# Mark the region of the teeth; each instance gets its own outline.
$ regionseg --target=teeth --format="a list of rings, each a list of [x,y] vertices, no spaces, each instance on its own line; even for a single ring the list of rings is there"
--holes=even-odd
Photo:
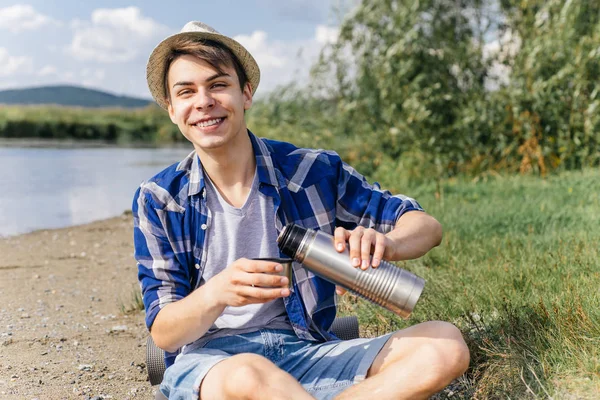
[[[206,127],[214,125],[218,123],[223,119],[221,118],[216,118],[218,119],[214,119],[206,121],[201,122],[196,124],[197,126],[202,127]]]

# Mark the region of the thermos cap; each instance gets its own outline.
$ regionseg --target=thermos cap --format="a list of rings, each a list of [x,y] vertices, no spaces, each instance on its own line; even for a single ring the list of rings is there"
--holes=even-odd
[[[284,228],[277,239],[278,245],[282,253],[291,258],[295,258],[296,254],[307,231],[307,229],[293,223],[288,223]]]

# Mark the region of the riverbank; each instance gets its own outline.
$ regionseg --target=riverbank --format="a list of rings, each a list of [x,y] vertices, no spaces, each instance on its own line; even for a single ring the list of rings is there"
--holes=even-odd
[[[407,189],[430,213],[440,220],[445,229],[443,244],[420,259],[398,264],[427,280],[426,290],[409,321],[404,321],[381,308],[347,295],[340,304],[341,313],[358,315],[363,336],[387,332],[428,320],[450,321],[461,329],[471,349],[471,367],[460,385],[444,391],[445,398],[516,398],[597,399],[600,391],[600,357],[598,342],[600,336],[598,284],[600,277],[598,246],[600,239],[600,169],[591,169],[550,176],[544,179],[529,176],[493,177],[479,181],[454,179],[443,183],[440,198],[435,197],[435,183]],[[131,214],[76,227],[32,233],[0,240],[0,302],[0,399],[118,398],[151,398],[153,390],[146,381],[144,348],[147,335],[141,312],[123,313],[122,308],[135,308],[131,296],[137,292],[136,269],[132,254]]]
[[[79,226],[55,230],[44,230],[0,240],[0,274],[0,308],[0,399],[33,399],[98,398],[109,399],[152,398],[154,390],[146,380],[145,357],[145,342],[147,335],[141,311],[125,313],[122,309],[133,308],[132,296],[137,287],[135,262],[133,258],[131,215],[125,214],[119,217]]]
[[[152,143],[141,141],[117,142],[113,141],[89,139],[89,140],[74,139],[32,138],[4,138],[0,137],[0,147],[19,148],[34,148],[85,149],[89,148],[100,149],[106,148],[129,149],[173,149],[177,150],[182,149],[190,149],[189,142],[157,143]]]

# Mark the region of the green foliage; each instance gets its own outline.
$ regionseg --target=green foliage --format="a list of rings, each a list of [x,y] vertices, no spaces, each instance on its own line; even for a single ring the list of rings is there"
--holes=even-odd
[[[442,178],[464,172],[477,175],[498,171],[545,174],[554,169],[576,169],[600,164],[599,87],[597,79],[600,68],[600,6],[597,2],[554,0],[543,2],[535,0],[503,0],[496,10],[498,2],[479,0],[450,1],[446,0],[363,1],[342,23],[338,41],[323,52],[320,62],[314,69],[313,80],[307,89],[288,87],[255,106],[251,127],[270,136],[297,139],[314,147],[331,147],[348,156],[347,160],[369,176],[381,169],[413,179]],[[495,76],[502,65],[506,67],[504,79]]]
[[[9,138],[73,139],[80,140],[94,140],[112,143],[147,143],[151,144],[172,143],[183,139],[176,126],[172,124],[167,114],[156,106],[150,106],[144,109],[131,110],[119,109],[99,109],[69,108],[46,106],[36,106],[18,107],[13,106],[0,108],[0,137]]]
[[[585,165],[598,165],[600,157],[600,119],[597,110],[600,103],[598,77],[600,70],[600,2],[554,0],[542,2],[531,0],[506,0],[501,3],[506,16],[506,28],[520,37],[521,48],[512,61],[513,66],[510,82],[502,91],[506,102],[505,107],[507,111],[506,131],[519,146],[517,152],[523,157],[519,169],[526,171],[533,168],[541,172],[559,167],[580,168]]]
[[[421,321],[442,320],[453,322],[463,330],[471,350],[471,367],[467,374],[469,383],[461,398],[495,399],[500,398],[596,398],[600,384],[600,309],[598,244],[600,240],[600,171],[587,169],[581,172],[563,172],[544,179],[528,176],[506,177],[499,176],[477,181],[455,178],[442,181],[443,200],[435,197],[436,187],[433,182],[405,187],[403,191],[418,198],[429,213],[439,219],[445,230],[443,244],[421,259],[398,264],[427,279],[425,291],[410,320],[404,321],[378,307],[346,295],[341,310],[359,315],[363,333],[371,335],[405,327]]]

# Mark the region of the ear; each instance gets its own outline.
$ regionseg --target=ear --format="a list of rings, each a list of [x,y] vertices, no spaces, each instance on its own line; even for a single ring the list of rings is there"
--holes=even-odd
[[[252,102],[252,88],[251,83],[247,82],[244,87],[243,93],[244,101],[244,110],[247,110],[251,108]]]
[[[177,125],[177,123],[175,119],[175,112],[171,103],[168,98],[165,100],[167,104],[167,110],[169,114],[169,116],[173,124]]]

